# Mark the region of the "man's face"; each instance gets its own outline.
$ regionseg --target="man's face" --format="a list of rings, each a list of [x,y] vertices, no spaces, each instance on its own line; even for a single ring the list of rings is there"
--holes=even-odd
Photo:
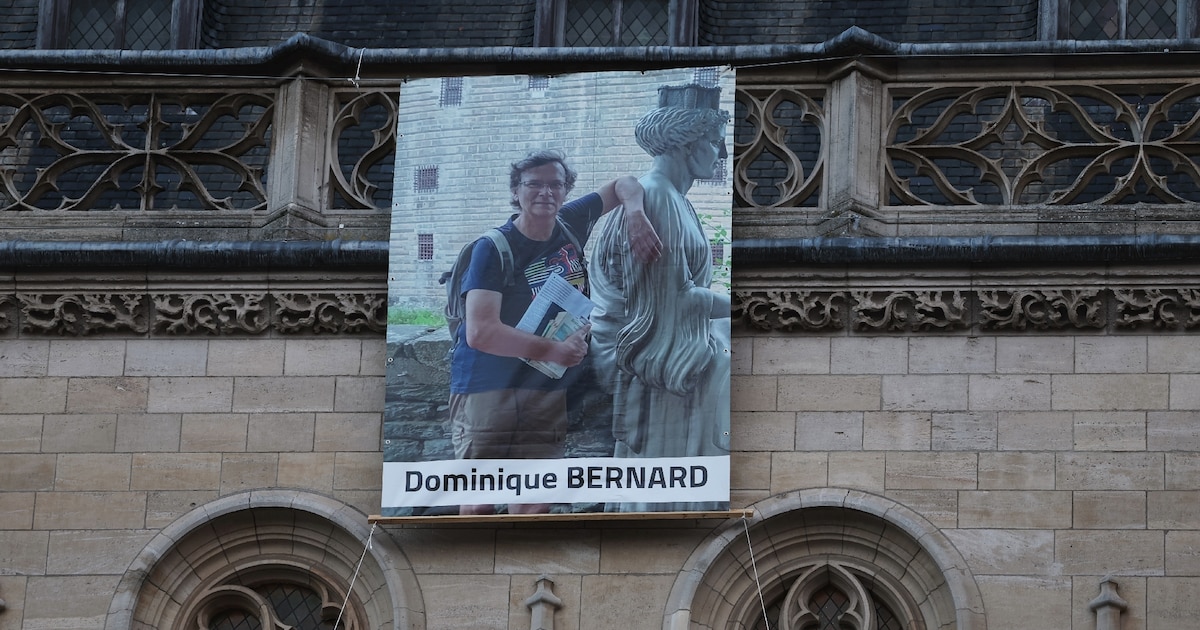
[[[688,168],[693,179],[711,179],[715,177],[720,161],[728,156],[725,145],[725,126],[721,125],[720,127],[709,131],[706,135],[690,144],[687,159]]]
[[[518,202],[522,213],[534,216],[554,216],[564,202],[566,194],[565,172],[560,163],[554,162],[527,169],[521,173],[520,184],[512,191]]]

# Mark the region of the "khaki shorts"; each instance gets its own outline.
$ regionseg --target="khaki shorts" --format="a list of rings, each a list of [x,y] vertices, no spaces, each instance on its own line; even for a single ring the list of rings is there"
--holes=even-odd
[[[563,457],[567,422],[566,392],[519,389],[505,389],[469,394],[450,394],[451,437],[457,459],[555,459]]]

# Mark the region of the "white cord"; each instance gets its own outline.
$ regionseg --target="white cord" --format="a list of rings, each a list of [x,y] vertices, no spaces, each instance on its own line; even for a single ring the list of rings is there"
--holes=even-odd
[[[770,624],[762,588],[758,573],[748,527],[748,520],[744,514],[742,519],[745,529],[748,551],[749,549],[753,573],[763,615],[764,624],[767,630],[771,630]]]
[[[372,525],[366,541],[362,555],[357,564],[346,593],[346,597],[333,626],[333,630],[338,630],[340,626],[340,621],[346,607],[347,606],[362,564],[368,551],[372,545],[372,537],[378,523],[372,523]]]
[[[360,76],[363,56],[365,52],[365,48],[360,48],[356,70],[355,75],[351,82],[356,89],[361,89],[359,83]]]

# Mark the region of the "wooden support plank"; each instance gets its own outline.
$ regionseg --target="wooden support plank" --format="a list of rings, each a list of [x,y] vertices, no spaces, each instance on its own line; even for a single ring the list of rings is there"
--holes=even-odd
[[[616,513],[599,512],[589,513],[529,514],[461,515],[424,516],[407,516],[397,517],[374,515],[368,516],[368,522],[384,525],[426,524],[430,523],[447,524],[514,523],[550,522],[659,520],[748,518],[754,515],[753,509],[738,509],[729,511],[677,512],[656,512]]]

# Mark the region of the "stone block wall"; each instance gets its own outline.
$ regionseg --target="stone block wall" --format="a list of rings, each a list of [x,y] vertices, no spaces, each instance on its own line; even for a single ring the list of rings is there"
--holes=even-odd
[[[1090,630],[1097,626],[1089,606],[1105,576],[1113,576],[1127,605],[1123,629],[1180,630],[1200,613],[1195,594],[1200,585],[1200,406],[1196,393],[1200,339],[1189,335],[1079,334],[853,336],[740,332],[735,339],[733,488],[736,508],[825,487],[847,489],[890,500],[926,518],[961,554],[982,595],[988,627]],[[353,506],[359,518],[378,513],[386,351],[383,337],[75,339],[11,335],[0,340],[0,576],[0,628],[102,628],[120,580],[153,537],[186,513],[231,493],[287,488],[323,495]],[[415,573],[427,629],[529,628],[530,613],[525,603],[540,575],[549,575],[564,606],[555,614],[556,629],[661,628],[668,599],[683,567],[720,522],[688,520],[589,524],[564,522],[518,525],[388,525],[383,528]]]
[[[1200,536],[1200,412],[1194,386],[1200,340],[1190,335],[1016,335],[845,337],[742,336],[736,340],[733,397],[734,486],[741,505],[802,488],[835,486],[886,496],[917,511],[939,527],[966,558],[983,594],[989,628],[1095,628],[1094,614],[1087,608],[1104,576],[1114,576],[1128,605],[1123,628],[1179,629],[1199,612],[1194,596],[1178,596],[1200,585],[1197,545]]]
[[[380,438],[385,344],[382,337],[191,339],[73,339],[0,337],[0,596],[8,606],[0,614],[0,628],[102,628],[119,581],[137,555],[160,530],[183,515],[222,496],[265,488],[295,488],[333,497],[358,509],[364,515],[378,513],[381,472]]]

